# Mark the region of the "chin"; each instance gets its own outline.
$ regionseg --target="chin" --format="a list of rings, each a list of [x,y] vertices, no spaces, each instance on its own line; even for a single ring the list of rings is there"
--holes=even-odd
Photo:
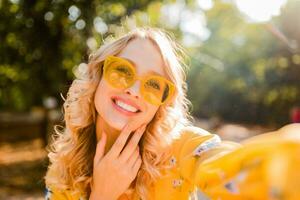
[[[116,130],[122,130],[123,128],[126,124],[126,122],[124,122],[120,121],[118,122],[114,120],[109,122],[108,121],[108,125],[112,128]]]
[[[117,130],[121,131],[124,127],[125,126],[126,126],[128,122],[133,120],[134,121],[133,124],[132,129],[135,130],[144,123],[146,122],[143,119],[142,121],[142,117],[137,118],[133,119],[127,119],[130,121],[124,120],[125,121],[119,120],[121,121],[112,120],[109,122],[108,123],[109,126],[114,129]]]
[[[133,122],[134,124],[132,128],[135,130],[136,129],[143,124],[147,122],[147,119],[145,119],[145,115],[144,115],[141,113],[140,113],[135,116],[130,116],[128,117],[121,114],[113,108],[112,109],[108,109],[104,112],[102,113],[104,114],[103,117],[104,121],[112,128],[116,130],[122,130],[129,122]]]

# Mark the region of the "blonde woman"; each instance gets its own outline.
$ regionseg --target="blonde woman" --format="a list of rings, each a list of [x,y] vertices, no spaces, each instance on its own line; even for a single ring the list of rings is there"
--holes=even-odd
[[[280,130],[264,137],[247,141],[243,144],[221,141],[218,136],[191,125],[188,109],[189,102],[186,98],[186,86],[182,51],[169,35],[161,30],[147,27],[136,29],[110,43],[104,44],[98,51],[91,55],[88,64],[81,64],[75,72],[76,77],[69,90],[64,105],[65,128],[56,128],[54,140],[49,149],[50,164],[45,178],[46,188],[46,200],[77,200],[81,199],[100,200],[175,200],[192,198],[197,187],[205,198],[218,199],[275,199],[280,196],[287,195],[288,199],[296,199],[296,195],[300,195],[296,188],[299,184],[299,173],[295,166],[300,166],[300,154],[299,139],[294,138],[294,131],[300,129],[295,124],[287,134],[280,134]],[[270,168],[276,161],[288,163],[276,169]],[[293,181],[294,187],[288,187],[288,181]]]

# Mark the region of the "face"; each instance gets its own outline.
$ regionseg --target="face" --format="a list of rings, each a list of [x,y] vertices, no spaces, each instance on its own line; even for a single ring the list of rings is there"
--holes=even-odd
[[[160,106],[151,104],[144,100],[140,93],[140,80],[138,80],[129,88],[123,90],[114,88],[105,80],[102,77],[96,90],[94,102],[97,114],[100,115],[105,124],[114,129],[121,130],[129,121],[133,121],[136,128],[143,124],[148,124],[152,119]],[[154,74],[167,77],[164,71],[163,62],[159,51],[149,39],[138,39],[140,38],[131,40],[123,50],[116,56],[124,58],[128,60],[132,63],[136,70],[137,75],[141,76],[149,74]]]

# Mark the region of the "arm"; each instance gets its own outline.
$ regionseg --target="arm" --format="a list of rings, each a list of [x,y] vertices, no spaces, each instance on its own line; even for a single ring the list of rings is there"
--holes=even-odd
[[[300,195],[300,193],[297,188],[300,188],[300,174],[299,170],[300,164],[300,140],[289,139],[292,134],[288,137],[279,136],[286,128],[280,129],[280,133],[268,134],[262,139],[258,137],[250,142],[245,142],[242,146],[237,143],[222,141],[217,136],[212,134],[203,136],[191,133],[191,137],[182,143],[179,153],[179,167],[181,176],[195,185],[212,199],[245,199],[249,198],[256,199],[266,199],[275,198],[279,195],[286,195],[292,198]],[[290,129],[287,133],[291,133]]]

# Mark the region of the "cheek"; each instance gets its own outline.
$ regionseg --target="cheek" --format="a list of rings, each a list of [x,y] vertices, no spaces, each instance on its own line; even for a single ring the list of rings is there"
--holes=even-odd
[[[147,112],[145,114],[146,121],[149,122],[152,120],[159,108],[159,106],[155,106],[147,103]]]
[[[149,124],[153,119],[158,110],[159,106],[154,106],[150,104],[147,103],[146,110],[138,116],[136,117],[138,118],[132,119],[135,121],[134,128],[135,129],[139,127],[141,125],[145,123],[145,124]]]
[[[105,98],[108,94],[109,90],[108,89],[105,85],[102,80],[101,80],[96,90],[95,95],[94,101],[95,107],[98,113],[100,113],[103,108],[102,108],[105,104],[107,101],[107,99]]]

